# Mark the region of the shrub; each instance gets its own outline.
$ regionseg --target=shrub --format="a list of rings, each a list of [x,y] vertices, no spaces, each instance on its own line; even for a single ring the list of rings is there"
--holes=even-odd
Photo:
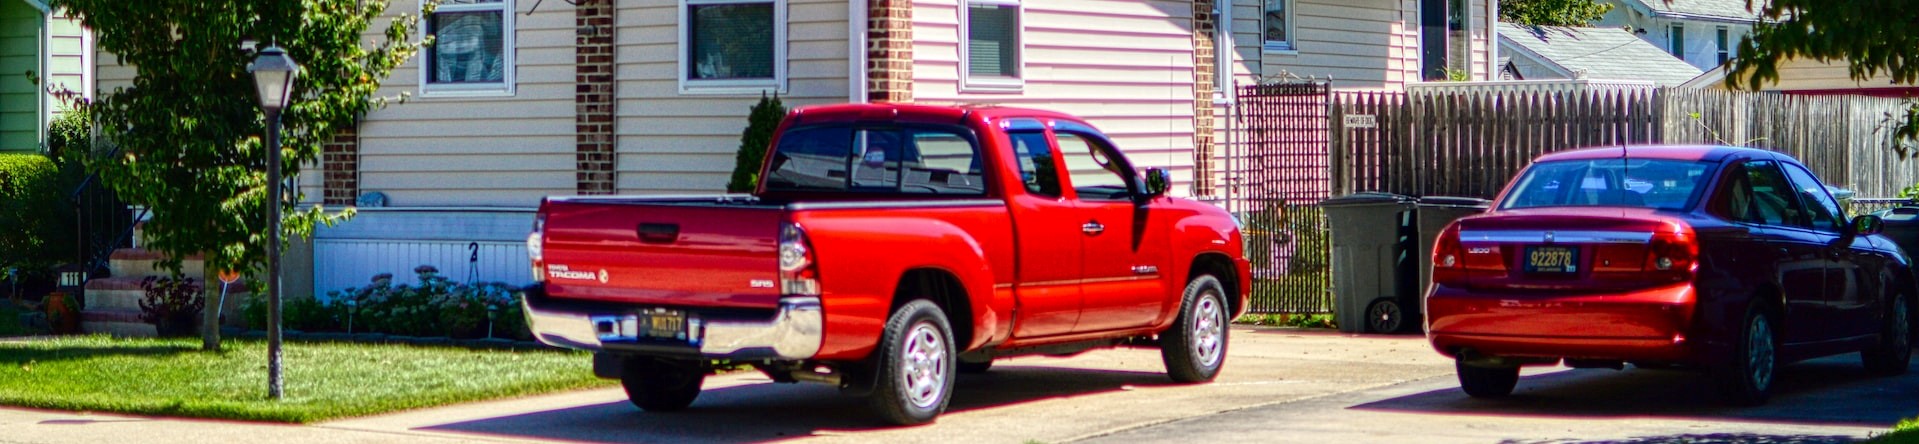
[[[487,337],[490,314],[492,316],[492,337],[525,340],[531,339],[519,300],[522,295],[518,287],[498,282],[456,283],[441,275],[432,266],[421,266],[414,270],[420,282],[416,285],[394,285],[392,274],[375,275],[368,285],[331,292],[325,301],[310,297],[292,297],[284,300],[282,317],[285,328],[311,332],[345,331],[350,321],[354,332],[380,333],[409,336],[442,336],[465,339]],[[251,326],[264,326],[266,316],[265,301],[258,297],[247,300],[242,310]]]
[[[769,148],[775,131],[786,113],[786,109],[776,94],[769,98],[763,94],[762,99],[751,108],[747,126],[742,135],[741,142],[736,158],[736,165],[727,187],[728,192],[749,192],[756,188],[764,158]]]
[[[190,335],[194,333],[195,323],[200,317],[206,301],[202,286],[195,280],[190,278],[177,280],[169,277],[148,277],[141,283],[146,296],[139,302],[142,321],[154,324],[161,336]]]
[[[65,201],[60,164],[45,156],[37,154],[0,154],[0,268],[9,267],[21,268],[30,274],[43,273],[65,257],[73,243],[70,207]]]

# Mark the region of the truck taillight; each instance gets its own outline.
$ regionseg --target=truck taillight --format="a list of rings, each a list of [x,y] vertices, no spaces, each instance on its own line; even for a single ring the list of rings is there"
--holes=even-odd
[[[1432,264],[1433,268],[1431,275],[1434,284],[1457,285],[1463,283],[1466,276],[1465,251],[1459,237],[1459,230],[1457,225],[1450,225],[1438,235],[1433,250]]]
[[[817,266],[812,247],[803,229],[796,224],[788,223],[781,226],[779,248],[779,260],[781,288],[784,295],[816,296],[820,294]]]
[[[1655,232],[1649,242],[1646,260],[1643,266],[1644,270],[1659,280],[1673,282],[1685,281],[1692,278],[1697,268],[1698,245],[1690,228],[1681,224],[1669,224]]]
[[[526,246],[530,261],[532,278],[534,282],[543,282],[545,278],[543,259],[543,248],[544,244],[543,233],[544,224],[546,216],[544,211],[540,211],[536,216],[533,228],[526,240]]]

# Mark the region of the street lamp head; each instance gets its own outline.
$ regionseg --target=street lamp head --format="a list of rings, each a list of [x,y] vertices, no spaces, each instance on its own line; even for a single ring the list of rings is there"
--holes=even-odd
[[[248,67],[248,71],[253,75],[257,90],[261,108],[271,113],[276,113],[285,107],[290,99],[290,92],[300,70],[300,66],[277,45],[268,47],[260,51],[252,63]]]

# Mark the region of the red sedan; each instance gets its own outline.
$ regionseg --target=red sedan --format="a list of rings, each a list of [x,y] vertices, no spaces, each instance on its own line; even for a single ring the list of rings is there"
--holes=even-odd
[[[1689,146],[1683,147],[1609,147],[1557,153],[1536,158],[1500,195],[1492,212],[1455,221],[1437,239],[1424,311],[1431,343],[1439,352],[1453,358],[1463,390],[1474,398],[1510,395],[1522,366],[1566,364],[1573,367],[1674,366],[1708,370],[1731,403],[1762,404],[1772,391],[1776,367],[1793,361],[1852,352],[1862,352],[1865,367],[1876,374],[1903,374],[1910,358],[1914,276],[1908,257],[1880,233],[1883,221],[1872,215],[1850,217],[1808,168],[1787,155],[1748,148]]]

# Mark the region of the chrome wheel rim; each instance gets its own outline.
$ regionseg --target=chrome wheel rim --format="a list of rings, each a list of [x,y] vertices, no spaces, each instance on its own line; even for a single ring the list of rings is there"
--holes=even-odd
[[[919,408],[931,408],[940,401],[946,378],[948,353],[945,344],[936,328],[928,323],[919,323],[909,330],[901,357],[902,383],[910,403]]]
[[[1755,316],[1748,330],[1748,362],[1751,381],[1754,388],[1763,390],[1768,387],[1773,376],[1775,353],[1770,324],[1765,316]]]
[[[1217,298],[1213,292],[1209,291],[1199,297],[1194,312],[1194,319],[1191,336],[1195,341],[1193,353],[1198,362],[1205,367],[1215,366],[1223,356],[1224,342],[1224,328],[1223,313]]]

